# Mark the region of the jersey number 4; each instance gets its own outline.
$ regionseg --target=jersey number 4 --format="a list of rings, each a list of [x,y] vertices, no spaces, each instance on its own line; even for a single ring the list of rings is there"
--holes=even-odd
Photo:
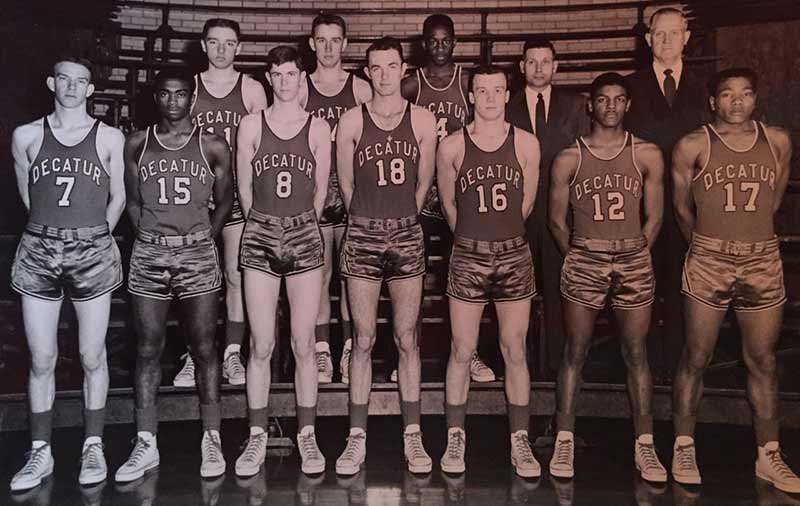
[[[624,195],[620,192],[613,191],[606,194],[606,200],[610,202],[606,215],[603,214],[601,205],[602,201],[601,194],[596,193],[591,196],[594,202],[594,208],[593,221],[605,221],[607,219],[611,221],[620,221],[625,219],[624,204]]]
[[[171,202],[176,205],[187,205],[191,200],[191,193],[190,189],[191,181],[190,177],[175,177],[173,180],[173,188],[174,194]],[[157,181],[159,188],[159,194],[158,203],[164,205],[170,204],[170,201],[167,196],[167,185],[165,177],[160,177]]]

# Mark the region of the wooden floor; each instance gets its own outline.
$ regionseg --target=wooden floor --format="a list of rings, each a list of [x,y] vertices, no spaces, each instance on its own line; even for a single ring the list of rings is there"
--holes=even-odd
[[[80,428],[57,429],[53,443],[56,466],[54,475],[39,487],[25,494],[12,495],[7,491],[10,478],[22,463],[28,445],[26,432],[0,434],[0,505],[21,504],[41,506],[104,505],[219,505],[297,505],[342,506],[362,504],[373,506],[417,505],[428,506],[453,505],[492,506],[507,505],[676,506],[705,505],[734,506],[771,506],[800,505],[800,497],[782,493],[752,476],[755,451],[750,428],[702,424],[698,427],[698,459],[705,485],[687,488],[674,483],[658,486],[639,480],[633,464],[631,422],[579,418],[577,431],[589,445],[577,451],[575,480],[555,480],[545,473],[550,454],[548,447],[535,450],[545,472],[537,481],[517,478],[509,467],[506,419],[498,416],[472,416],[467,422],[467,472],[459,477],[439,472],[438,462],[444,448],[445,423],[442,416],[423,417],[424,443],[434,460],[434,471],[427,475],[412,475],[404,471],[400,417],[371,417],[368,432],[368,455],[365,470],[351,479],[336,476],[333,463],[346,442],[347,420],[342,417],[321,418],[316,425],[320,446],[328,461],[327,471],[321,475],[305,476],[299,470],[299,458],[294,450],[285,455],[270,455],[260,475],[245,481],[234,476],[233,465],[247,429],[242,421],[224,421],[222,431],[223,449],[229,466],[226,476],[211,481],[199,478],[199,448],[200,426],[196,423],[161,423],[159,437],[162,467],[139,481],[120,487],[111,480],[91,489],[77,486],[77,467],[82,435]],[[106,428],[106,453],[112,472],[127,457],[134,428],[130,424]],[[669,468],[672,428],[666,423],[656,423],[656,443],[663,462]],[[800,430],[783,430],[783,445],[791,456],[800,457]],[[295,430],[290,419],[282,429],[293,438]],[[543,420],[534,419],[533,431]]]

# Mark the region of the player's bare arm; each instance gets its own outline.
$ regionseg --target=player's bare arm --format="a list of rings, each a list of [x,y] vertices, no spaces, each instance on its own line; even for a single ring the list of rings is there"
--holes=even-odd
[[[344,203],[345,208],[349,211],[354,189],[354,152],[363,130],[363,119],[361,113],[361,107],[349,109],[342,117],[337,125],[336,142],[337,174],[341,196]]]
[[[214,173],[215,177],[213,188],[215,207],[211,214],[210,219],[213,236],[218,236],[229,216],[233,206],[233,177],[231,173],[231,155],[229,146],[223,137],[216,135],[202,135],[202,148],[208,162],[211,166],[210,170]]]
[[[777,162],[776,170],[777,176],[775,192],[774,208],[773,212],[777,211],[782,202],[785,191],[787,187],[790,174],[790,166],[793,148],[789,134],[785,129],[778,127],[766,126],[765,132],[774,152]]]
[[[365,80],[358,77],[354,77],[353,82],[353,92],[358,106],[369,101],[372,99],[372,88],[370,84]]]
[[[124,181],[126,196],[126,210],[134,230],[138,230],[138,225],[141,214],[141,202],[139,190],[139,186],[138,163],[142,153],[147,135],[147,130],[140,130],[129,135],[126,140],[123,155],[125,167],[124,174]]]
[[[124,179],[125,165],[123,154],[125,142],[125,138],[120,130],[101,123],[98,130],[98,153],[104,165],[109,170],[110,178],[110,189],[109,200],[106,210],[106,219],[110,231],[113,231],[125,207],[126,200]]]
[[[700,170],[709,156],[708,138],[706,132],[701,128],[683,137],[676,145],[673,151],[671,173],[672,179],[673,201],[676,217],[680,231],[686,241],[691,241],[696,219],[693,198],[691,191],[691,184],[696,170]]]
[[[43,141],[42,119],[39,119],[34,122],[19,126],[14,131],[12,135],[12,153],[19,194],[27,210],[30,210],[29,188],[28,171],[33,160]]]
[[[663,220],[664,196],[664,163],[661,151],[657,145],[636,139],[636,161],[642,173],[643,183],[643,207],[644,221],[642,225],[642,232],[651,250],[659,233]]]
[[[248,113],[255,113],[266,109],[268,105],[265,92],[262,84],[248,75],[243,76],[242,90],[244,103]]]
[[[320,219],[324,208],[327,195],[327,187],[329,179],[331,160],[331,130],[327,121],[313,117],[310,129],[310,141],[309,145],[315,161],[314,208],[318,220]]]
[[[251,114],[245,117],[241,120],[237,135],[237,155],[236,165],[239,201],[244,217],[247,217],[252,206],[253,198],[252,184],[253,178],[252,162],[259,147],[261,135],[261,122],[262,115],[260,112],[256,114]]]
[[[567,221],[569,206],[569,186],[577,171],[580,155],[578,146],[571,146],[562,150],[556,157],[553,163],[551,171],[550,197],[548,205],[548,225],[558,247],[564,256],[569,249],[570,231]]]
[[[405,99],[410,101],[412,104],[416,102],[417,97],[419,93],[419,83],[416,72],[413,72],[404,77],[401,82],[401,94]]]
[[[416,190],[416,201],[418,215],[422,210],[429,190],[433,182],[434,168],[438,138],[436,130],[436,120],[433,114],[425,108],[412,105],[411,112],[411,122],[420,150],[420,157],[418,171]]]
[[[459,130],[443,139],[438,148],[436,162],[436,175],[440,201],[444,215],[451,230],[455,230],[457,220],[456,187],[459,168],[462,164],[465,152],[465,143],[463,130]]]
[[[540,174],[540,147],[537,138],[532,134],[521,129],[515,129],[515,150],[517,158],[520,162],[524,177],[522,212],[523,220],[526,220],[530,215],[534,207]]]

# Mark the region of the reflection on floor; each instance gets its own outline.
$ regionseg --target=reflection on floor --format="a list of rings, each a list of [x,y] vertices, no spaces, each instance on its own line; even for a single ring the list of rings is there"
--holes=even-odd
[[[228,475],[208,481],[199,477],[199,446],[200,428],[198,423],[162,423],[159,436],[161,467],[138,481],[119,485],[110,480],[95,487],[82,488],[77,485],[78,462],[82,435],[80,429],[59,429],[54,436],[55,473],[40,486],[23,494],[10,494],[7,487],[13,473],[22,465],[28,436],[25,432],[0,434],[0,504],[48,506],[97,505],[159,505],[170,506],[197,505],[302,505],[335,506],[359,505],[382,506],[409,505],[433,506],[446,505],[496,506],[510,504],[567,506],[572,505],[773,506],[800,505],[800,497],[781,493],[752,475],[755,452],[751,429],[741,427],[701,425],[698,432],[698,459],[705,484],[701,487],[685,487],[671,482],[665,486],[647,483],[638,478],[633,463],[633,443],[631,422],[594,419],[579,420],[577,431],[589,444],[576,453],[576,479],[564,481],[547,476],[546,469],[551,450],[542,448],[535,451],[546,473],[537,481],[515,477],[509,463],[507,425],[504,417],[470,417],[467,424],[467,472],[463,475],[442,474],[436,465],[445,445],[444,417],[423,417],[425,444],[435,461],[433,474],[413,475],[404,470],[400,417],[372,417],[369,427],[368,454],[365,469],[351,478],[337,476],[333,469],[335,459],[344,446],[348,420],[341,418],[318,419],[317,432],[320,446],[328,461],[328,472],[310,477],[299,472],[299,458],[295,451],[288,455],[271,455],[259,474],[246,480],[233,475],[233,465],[247,430],[243,421],[226,421],[222,429],[223,448],[228,464]],[[127,456],[134,427],[127,425],[106,428],[106,453],[112,473]],[[656,440],[660,455],[668,469],[671,450],[671,427],[658,422]],[[783,448],[796,452],[800,446],[800,430],[783,431]],[[548,421],[536,418],[532,424],[533,431],[546,426]],[[283,420],[285,432],[294,434],[293,420]]]

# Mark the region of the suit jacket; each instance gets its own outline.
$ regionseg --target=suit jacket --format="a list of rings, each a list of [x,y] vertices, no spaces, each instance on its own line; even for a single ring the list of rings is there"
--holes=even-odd
[[[555,156],[565,147],[573,143],[577,136],[587,134],[589,130],[590,121],[587,113],[585,97],[579,93],[561,89],[554,86],[551,93],[550,106],[544,131],[537,135],[540,144],[541,154],[539,182],[535,206],[532,217],[535,221],[543,220],[543,225],[547,226],[544,218],[547,214],[550,179],[550,169]],[[525,91],[524,87],[512,97],[506,107],[506,120],[516,127],[521,128],[529,132],[533,133]]]
[[[680,81],[672,107],[669,106],[661,90],[651,64],[646,68],[627,76],[631,101],[630,109],[625,116],[625,127],[639,137],[655,143],[661,148],[667,164],[671,158],[672,150],[679,139],[710,120],[709,108],[705,86],[693,72],[684,65]]]

